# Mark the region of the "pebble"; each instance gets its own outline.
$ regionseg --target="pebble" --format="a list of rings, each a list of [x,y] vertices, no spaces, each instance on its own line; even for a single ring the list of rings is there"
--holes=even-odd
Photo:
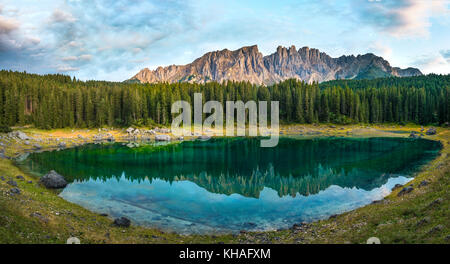
[[[433,233],[442,231],[444,228],[444,226],[442,225],[438,225],[434,227],[427,233],[431,234]]]
[[[8,180],[10,181],[7,181],[7,185],[8,184],[12,186],[17,187],[18,185],[16,184],[18,183],[12,180]]]
[[[424,180],[420,182],[418,186],[419,188],[425,186],[429,184],[429,182],[425,180]]]
[[[413,191],[415,189],[412,187],[406,187],[402,189],[397,195],[399,197],[409,193]]]
[[[443,199],[442,198],[438,198],[432,202],[427,206],[429,207],[433,207],[443,202]]]

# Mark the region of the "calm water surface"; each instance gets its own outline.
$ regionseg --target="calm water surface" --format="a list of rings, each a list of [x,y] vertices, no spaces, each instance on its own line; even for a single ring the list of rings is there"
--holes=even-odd
[[[241,230],[269,230],[289,227],[294,223],[321,219],[366,205],[387,195],[396,183],[405,184],[419,167],[436,156],[440,147],[439,143],[422,139],[390,138],[317,138],[313,139],[281,138],[278,146],[274,148],[260,148],[260,138],[219,138],[206,141],[187,141],[177,144],[152,144],[136,148],[129,148],[119,143],[104,145],[90,145],[64,150],[31,154],[18,164],[32,173],[41,175],[52,169],[63,175],[71,182],[59,195],[65,199],[100,213],[106,213],[114,217],[125,216],[131,219],[134,223],[182,233],[230,232]]]

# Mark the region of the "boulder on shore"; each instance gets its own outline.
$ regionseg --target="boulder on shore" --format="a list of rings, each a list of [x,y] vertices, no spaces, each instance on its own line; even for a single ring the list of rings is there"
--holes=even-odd
[[[57,189],[66,187],[68,183],[67,182],[62,175],[59,174],[53,170],[50,171],[50,172],[42,177],[41,178],[39,182],[42,184],[47,188],[53,189]]]
[[[42,149],[42,146],[36,143],[32,145],[34,146],[33,147],[37,150]]]
[[[430,128],[426,131],[426,135],[435,135],[437,131],[436,132],[436,128],[432,127]]]
[[[30,140],[31,138],[25,134],[25,133],[21,131],[17,131],[15,134],[16,137],[22,140]]]
[[[170,141],[170,139],[171,139],[169,135],[156,135],[155,138],[156,141]]]
[[[399,197],[409,193],[413,191],[414,189],[413,187],[409,186],[404,188],[396,195]]]
[[[409,134],[409,138],[420,138],[420,136],[414,132],[411,132],[410,136]]]
[[[121,218],[116,218],[114,221],[114,225],[120,227],[129,227],[131,223],[131,222],[128,218],[124,217],[119,217]]]

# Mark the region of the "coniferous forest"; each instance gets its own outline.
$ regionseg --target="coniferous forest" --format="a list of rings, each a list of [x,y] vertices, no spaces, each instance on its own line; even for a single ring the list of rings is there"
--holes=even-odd
[[[341,80],[309,84],[293,79],[269,86],[254,85],[247,82],[230,82],[222,83],[211,82],[204,84],[178,83],[172,84],[165,83],[151,84],[126,83],[99,81],[80,81],[65,75],[40,75],[2,70],[0,74],[0,124],[4,126],[31,125],[45,129],[71,127],[83,128],[88,127],[170,124],[173,117],[179,115],[170,113],[172,103],[178,100],[193,101],[194,93],[201,92],[203,96],[203,101],[214,100],[221,102],[225,107],[225,101],[280,101],[280,119],[282,123],[307,123],[330,122],[340,124],[363,123],[409,123],[439,125],[450,121],[450,75],[433,75],[400,78],[395,77],[367,80]]]

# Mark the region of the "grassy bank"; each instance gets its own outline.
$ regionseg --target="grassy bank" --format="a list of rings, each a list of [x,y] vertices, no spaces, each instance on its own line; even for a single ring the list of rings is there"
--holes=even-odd
[[[65,243],[68,237],[77,236],[84,243],[257,243],[365,243],[368,237],[376,236],[384,243],[450,243],[450,232],[449,228],[450,212],[449,208],[450,130],[439,128],[437,135],[425,137],[430,139],[442,141],[443,147],[440,155],[422,169],[411,183],[415,189],[410,193],[397,198],[398,189],[381,201],[329,219],[301,225],[291,229],[269,232],[247,232],[236,235],[219,235],[215,236],[197,235],[185,236],[137,226],[126,228],[113,227],[111,218],[93,213],[77,205],[68,202],[57,196],[56,192],[39,186],[35,177],[25,174],[8,159],[0,159],[0,175],[6,180],[0,180],[0,243]],[[420,132],[420,126],[355,126],[335,127],[325,125],[315,126],[282,126],[282,133],[306,136],[314,136],[318,133],[323,136],[387,136],[406,137],[411,130]],[[69,129],[44,131],[30,128],[20,129],[36,139],[43,150],[56,148],[62,140],[68,147],[91,142],[92,135],[99,134],[99,130],[73,130]],[[5,155],[13,157],[25,152],[33,150],[34,146],[11,141],[5,143]],[[21,194],[11,194],[11,186],[6,182],[11,179],[17,182]],[[123,129],[107,131],[119,139],[126,135]],[[418,184],[424,180],[429,181],[428,185],[418,188]],[[17,175],[22,175],[25,179],[17,179]]]

